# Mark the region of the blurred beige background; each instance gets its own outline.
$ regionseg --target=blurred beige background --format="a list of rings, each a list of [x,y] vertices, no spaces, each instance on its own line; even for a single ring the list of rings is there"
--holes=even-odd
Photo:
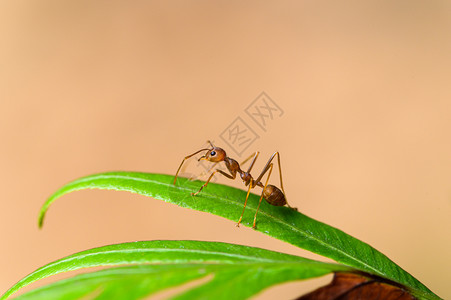
[[[80,250],[113,243],[141,240],[168,239],[192,239],[230,242],[260,247],[310,257],[316,256],[243,227],[237,229],[233,222],[143,197],[120,192],[84,191],[66,196],[51,207],[43,231],[37,228],[38,210],[48,195],[70,180],[92,173],[114,170],[127,170],[174,174],[182,158],[212,139],[229,150],[219,135],[239,116],[259,136],[242,155],[258,150],[262,152],[255,173],[261,168],[272,152],[280,150],[287,198],[305,214],[339,228],[379,249],[443,298],[450,298],[451,238],[451,5],[449,1],[227,1],[173,1],[19,1],[0,1],[0,235],[2,243],[0,255],[0,293],[31,271],[51,261]],[[265,132],[244,111],[263,90],[284,111],[267,120]],[[282,285],[263,292],[255,299],[291,299],[328,281],[329,277],[318,280]],[[222,183],[243,186],[224,179],[217,179]]]

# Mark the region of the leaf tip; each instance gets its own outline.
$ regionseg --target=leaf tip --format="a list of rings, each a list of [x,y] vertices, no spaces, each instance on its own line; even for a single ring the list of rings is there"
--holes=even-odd
[[[38,220],[38,228],[41,229],[42,229],[44,221],[45,213],[45,212],[41,210],[39,213]]]

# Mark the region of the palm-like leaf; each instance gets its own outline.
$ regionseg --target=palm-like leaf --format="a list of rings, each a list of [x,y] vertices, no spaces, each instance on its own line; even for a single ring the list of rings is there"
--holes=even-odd
[[[285,207],[275,207],[263,202],[258,215],[257,230],[276,238],[332,259],[347,266],[328,265],[310,261],[297,257],[293,258],[297,263],[273,262],[271,266],[253,265],[238,259],[237,253],[232,251],[236,245],[219,244],[218,252],[233,260],[233,264],[201,266],[205,273],[215,274],[214,279],[205,284],[182,295],[181,297],[212,295],[219,291],[228,292],[224,287],[226,282],[241,278],[238,282],[246,282],[250,291],[234,290],[234,297],[239,294],[245,298],[272,284],[284,281],[312,277],[345,269],[361,271],[387,279],[408,289],[412,294],[421,299],[440,299],[425,286],[377,250],[365,243],[352,237],[338,229],[317,221]],[[176,186],[172,184],[174,177],[168,175],[131,172],[111,172],[97,174],[78,179],[64,186],[56,192],[44,203],[39,216],[39,227],[43,224],[44,217],[50,205],[57,199],[65,194],[78,190],[89,189],[97,189],[126,191],[152,197],[184,207],[215,214],[237,222],[241,212],[246,194],[243,190],[212,183],[198,195],[194,197],[191,193],[198,190],[201,184],[180,177]],[[80,288],[98,287],[98,281],[102,282],[102,289],[108,290],[106,280],[113,286],[121,286],[110,282],[122,281],[117,277],[123,273],[125,282],[131,278],[140,282],[158,282],[157,286],[162,288],[201,277],[196,269],[199,265],[193,265],[189,259],[192,252],[185,252],[180,256],[176,256],[182,261],[173,260],[168,263],[181,263],[177,266],[171,265],[147,267],[143,269],[135,267],[114,269],[80,276],[87,284]],[[48,270],[66,271],[78,268],[119,264],[114,262],[111,255],[105,261],[100,254],[75,260],[71,264],[63,265],[58,261],[34,272],[22,280],[7,292],[3,297],[40,278],[54,274]],[[43,295],[60,290],[69,292],[76,279],[70,279],[30,293],[27,297]],[[246,226],[251,226],[259,197],[251,193],[242,223]],[[162,274],[178,274],[175,281],[159,281],[156,271],[159,267]],[[137,295],[146,294],[159,289],[149,285],[135,291]],[[152,261],[156,259],[170,260],[171,251],[163,251],[162,257],[154,251]],[[207,260],[212,256],[211,252],[202,253],[196,252],[196,259]],[[117,255],[119,260],[128,260],[128,252],[121,248]],[[224,253],[230,250],[234,253],[234,259]],[[162,247],[170,246],[172,242],[164,241]],[[138,261],[137,264],[146,264],[150,261]],[[187,272],[177,272],[178,268],[181,268]],[[115,247],[122,247],[130,244],[122,244]],[[89,250],[76,255],[85,255]],[[298,266],[298,262],[302,262],[302,267]]]
[[[77,299],[84,296],[96,295],[97,299],[138,299],[157,291],[212,274],[214,277],[193,289],[178,295],[176,299],[245,299],[267,287],[280,282],[318,277],[332,272],[343,271],[354,271],[350,268],[342,265],[318,262],[299,257],[252,247],[214,242],[186,241],[149,241],[120,244],[102,247],[80,252],[49,264],[28,275],[9,290],[1,299],[4,299],[21,288],[37,280],[60,273],[78,269],[105,266],[128,266],[115,268],[80,275],[48,285],[25,294],[18,298],[23,300],[40,299]]]

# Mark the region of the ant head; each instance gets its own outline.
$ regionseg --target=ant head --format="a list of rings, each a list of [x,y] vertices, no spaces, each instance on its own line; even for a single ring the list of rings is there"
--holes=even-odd
[[[220,162],[224,160],[226,156],[226,152],[221,148],[217,147],[212,147],[212,149],[209,149],[207,153],[198,160],[200,160],[204,159],[209,161],[212,162]]]

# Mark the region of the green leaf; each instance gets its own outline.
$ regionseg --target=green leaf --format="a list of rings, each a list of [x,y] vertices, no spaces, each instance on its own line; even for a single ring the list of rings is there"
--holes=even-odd
[[[419,298],[430,299],[440,299],[425,286],[383,254],[367,244],[335,228],[315,220],[285,207],[274,207],[263,201],[257,217],[257,230],[261,232],[299,247],[330,258],[336,261],[369,273],[391,280],[407,287],[415,295]],[[172,184],[174,177],[169,175],[129,172],[108,172],[110,173],[97,174],[78,179],[62,187],[47,200],[40,211],[39,223],[41,227],[46,212],[52,202],[63,195],[77,190],[90,189],[97,189],[127,191],[134,193],[152,197],[184,207],[211,213],[234,221],[238,220],[241,213],[246,195],[246,191],[223,185],[210,183],[199,195],[192,197],[191,193],[197,191],[202,183],[198,181],[190,181],[184,178],[179,178],[176,186]],[[258,202],[259,196],[251,193],[244,215],[242,225],[251,226]]]
[[[274,284],[287,281],[311,278],[338,271],[354,271],[350,268],[342,265],[319,262],[295,256],[252,247],[215,242],[185,241],[147,241],[120,244],[101,247],[77,253],[51,263],[35,271],[20,281],[3,295],[0,299],[5,299],[26,285],[49,276],[78,269],[105,266],[127,266],[119,268],[114,268],[80,275],[39,288],[20,296],[18,299],[77,299],[83,296],[96,295],[97,299],[138,299],[157,291],[212,274],[215,276],[205,283],[177,296],[177,299],[198,299],[202,297],[212,299],[245,299]]]

